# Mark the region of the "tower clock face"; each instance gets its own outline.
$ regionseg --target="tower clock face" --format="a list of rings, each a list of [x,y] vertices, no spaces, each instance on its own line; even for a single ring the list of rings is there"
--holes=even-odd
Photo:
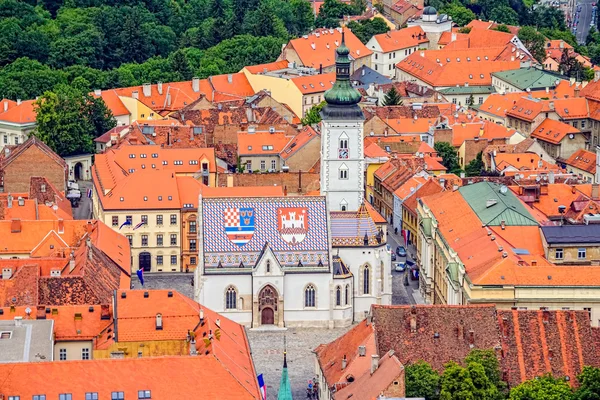
[[[349,154],[349,152],[347,148],[340,148],[338,152],[339,154],[339,158],[342,159],[347,159]]]

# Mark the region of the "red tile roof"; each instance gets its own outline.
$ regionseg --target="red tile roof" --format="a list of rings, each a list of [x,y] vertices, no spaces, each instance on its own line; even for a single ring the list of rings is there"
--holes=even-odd
[[[293,138],[287,135],[283,132],[276,132],[272,133],[268,132],[257,132],[253,133],[243,132],[238,132],[238,156],[263,155],[279,155]]]
[[[101,399],[110,398],[113,392],[123,392],[126,399],[138,397],[138,391],[150,391],[152,398],[161,399],[178,399],[193,398],[201,400],[221,399],[226,400],[261,399],[258,387],[250,393],[237,378],[216,356],[198,357],[184,356],[186,357],[170,357],[114,359],[103,359],[76,361],[0,364],[0,374],[4,377],[2,391],[26,399],[44,393],[48,399],[57,399],[60,393],[70,393],[74,399],[84,399],[86,393],[95,392]],[[253,375],[252,382],[257,381]]]
[[[96,98],[100,97],[115,117],[120,116],[127,115],[131,114],[117,94],[114,90],[101,91],[100,96],[94,95]]]
[[[555,144],[559,143],[569,134],[576,134],[581,132],[578,129],[568,124],[547,118],[531,133],[531,137],[548,142]]]
[[[373,37],[379,45],[384,53],[386,53],[420,45],[429,42],[429,39],[427,38],[425,33],[419,25],[398,30],[390,31],[386,33],[375,35]]]
[[[292,49],[295,50],[302,64],[307,67],[319,68],[321,64],[324,68],[335,64],[335,50],[339,45],[341,41],[341,27],[334,29],[317,29],[305,36],[290,41],[287,46]],[[343,28],[345,33],[345,41],[347,46],[350,50],[350,56],[354,59],[358,59],[364,57],[369,57],[373,53],[347,28]]]
[[[590,173],[595,175],[596,169],[596,153],[582,149],[580,149],[571,155],[568,160],[564,163],[570,166]]]
[[[335,73],[327,73],[325,74],[310,75],[293,78],[291,79],[293,83],[297,86],[301,93],[305,95],[307,94],[324,92],[332,87],[335,80]]]
[[[195,332],[197,350],[203,359],[207,356],[213,357],[220,362],[221,366],[229,372],[245,390],[247,394],[254,396],[258,395],[258,387],[256,379],[256,375],[250,353],[249,343],[243,326],[195,302],[176,291],[158,290],[147,291],[137,290],[130,290],[122,292],[118,292],[115,301],[117,323],[115,327],[116,343],[125,342],[173,340],[186,340],[190,332]],[[156,330],[156,314],[161,314],[162,318],[163,330]],[[204,339],[210,334],[216,336],[207,346]],[[121,297],[121,293],[126,293],[126,298]],[[149,297],[144,297],[147,292]],[[173,297],[168,297],[171,292]]]
[[[7,123],[21,125],[30,124],[34,124],[36,121],[36,114],[34,110],[34,104],[35,100],[25,100],[19,104],[15,103],[10,106],[7,111],[0,112],[0,121]],[[7,100],[3,100],[3,102]]]
[[[320,141],[320,133],[316,131],[310,126],[304,126],[296,136],[288,142],[284,149],[281,151],[280,156],[283,160],[286,160],[293,156],[307,144],[313,140],[318,138]]]
[[[491,140],[493,139],[508,138],[512,137],[516,132],[514,129],[508,128],[489,121],[485,121],[480,123],[457,124],[452,126],[452,145],[455,147],[460,147],[465,140],[476,138],[488,139]]]
[[[416,211],[417,203],[418,199],[442,192],[444,189],[439,183],[432,179],[429,179],[419,188],[407,197],[405,199],[402,204],[402,208],[406,208],[409,212],[416,216]]]

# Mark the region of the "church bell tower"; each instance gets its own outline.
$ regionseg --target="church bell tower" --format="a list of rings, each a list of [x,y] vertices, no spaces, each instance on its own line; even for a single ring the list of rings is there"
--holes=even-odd
[[[340,46],[336,50],[336,81],[331,89],[324,94],[326,103],[321,112],[321,150],[320,193],[328,197],[328,206],[330,211],[357,211],[364,200],[364,192],[365,168],[363,139],[364,115],[358,104],[361,99],[360,93],[352,87],[350,80],[351,62],[349,56],[350,51],[345,43],[344,32],[342,30],[342,38]]]

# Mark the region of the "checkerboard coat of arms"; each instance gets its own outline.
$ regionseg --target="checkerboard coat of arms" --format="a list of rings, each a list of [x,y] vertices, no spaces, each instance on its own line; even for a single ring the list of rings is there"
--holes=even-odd
[[[226,235],[231,242],[239,246],[242,246],[249,242],[253,236],[255,231],[255,212],[253,208],[226,208],[224,211],[224,224]]]
[[[283,207],[278,209],[278,230],[283,240],[289,244],[295,245],[303,241],[308,233],[308,211],[306,207]]]

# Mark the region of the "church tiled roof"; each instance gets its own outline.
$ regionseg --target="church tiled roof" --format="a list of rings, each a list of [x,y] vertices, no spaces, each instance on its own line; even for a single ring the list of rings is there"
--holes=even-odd
[[[204,247],[204,261],[207,269],[228,268],[252,268],[258,260],[265,243],[267,242],[283,268],[329,268],[329,253],[326,207],[325,197],[311,196],[310,197],[236,198],[203,198],[202,208]]]

